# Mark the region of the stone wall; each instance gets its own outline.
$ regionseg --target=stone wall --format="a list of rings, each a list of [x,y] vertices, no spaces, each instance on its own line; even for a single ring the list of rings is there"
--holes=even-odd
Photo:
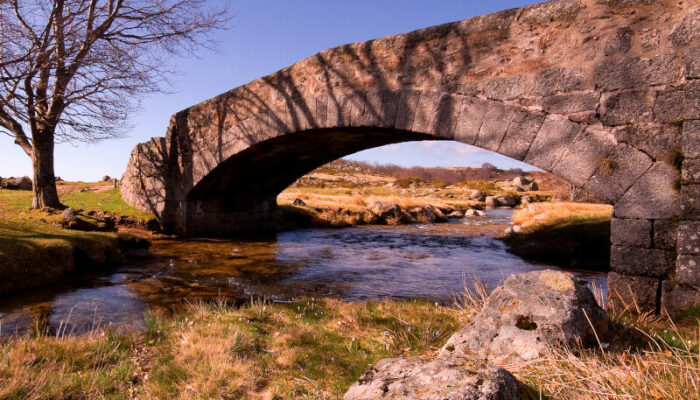
[[[156,212],[165,228],[185,234],[220,234],[270,229],[269,217],[276,215],[271,199],[299,176],[324,163],[362,149],[409,140],[444,139],[475,145],[540,167],[614,204],[610,285],[612,306],[637,305],[640,309],[683,308],[700,304],[698,229],[700,207],[700,1],[634,0],[560,0],[501,12],[403,34],[328,49],[280,71],[206,101],[174,115],[166,137],[136,146],[122,181],[122,192],[129,203]]]

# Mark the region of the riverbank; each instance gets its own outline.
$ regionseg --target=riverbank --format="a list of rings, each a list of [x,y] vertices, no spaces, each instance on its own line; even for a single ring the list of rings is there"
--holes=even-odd
[[[430,169],[371,166],[365,164],[340,160],[324,166],[306,175],[279,194],[277,200],[281,211],[280,230],[286,230],[310,227],[341,227],[372,224],[392,225],[447,222],[449,218],[476,217],[483,215],[482,210],[495,207],[513,208],[525,204],[565,198],[567,187],[564,182],[546,173],[498,170],[489,168],[436,168]],[[405,176],[412,172],[427,178]]]
[[[599,270],[608,270],[610,255],[610,227],[612,215],[612,206],[604,204],[576,203],[565,202],[552,203],[531,204],[514,212],[510,231],[501,237],[509,246],[509,251],[523,258],[574,268],[582,266]]]
[[[455,308],[422,301],[343,302],[338,300],[306,298],[284,303],[274,303],[256,300],[239,307],[219,302],[189,304],[169,315],[147,314],[146,330],[142,333],[117,336],[99,331],[78,337],[32,335],[11,339],[0,346],[0,399],[95,398],[146,398],[339,399],[369,366],[380,359],[399,356],[431,357],[457,329],[467,323],[479,310],[483,297],[468,295]],[[687,315],[679,326],[661,318],[616,316],[614,321],[640,331],[652,341],[637,349],[615,349],[615,343],[602,343],[599,348],[590,350],[556,348],[549,354],[530,362],[505,367],[529,388],[533,398],[589,399],[634,398],[692,399],[698,394],[697,382],[699,378],[697,316]]]
[[[126,205],[111,182],[103,183],[77,183],[59,182],[58,187],[63,203],[77,211],[70,222],[75,225],[105,232],[69,229],[64,228],[68,222],[61,211],[52,209],[38,210],[31,209],[31,191],[0,189],[0,266],[0,296],[54,283],[68,274],[104,268],[124,262],[129,257],[142,256],[148,247],[148,241],[141,237],[147,235],[146,225],[151,216]],[[117,231],[120,225],[139,234]]]

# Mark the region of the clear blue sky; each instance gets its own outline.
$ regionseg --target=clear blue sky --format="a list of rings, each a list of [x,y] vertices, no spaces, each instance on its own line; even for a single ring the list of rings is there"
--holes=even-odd
[[[221,42],[219,53],[202,53],[198,59],[176,60],[181,74],[173,78],[173,94],[153,96],[145,100],[141,112],[132,119],[133,129],[126,138],[106,141],[90,145],[59,144],[56,151],[56,174],[64,179],[89,181],[98,179],[105,175],[119,177],[123,172],[133,146],[154,136],[163,136],[171,115],[180,110],[255,79],[273,72],[324,49],[348,43],[366,40],[534,3],[532,0],[345,0],[232,0],[231,4],[235,15],[231,29],[218,35]],[[532,168],[514,160],[454,142],[410,142],[373,149],[352,155],[353,159],[410,166],[478,166],[486,161],[507,168],[513,167]],[[31,161],[9,137],[0,136],[0,176],[31,175]]]

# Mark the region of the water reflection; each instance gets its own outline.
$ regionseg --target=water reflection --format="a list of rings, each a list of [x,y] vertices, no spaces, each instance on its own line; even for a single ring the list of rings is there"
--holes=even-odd
[[[54,333],[78,334],[100,327],[121,331],[143,330],[143,314],[147,309],[158,307],[168,309],[185,301],[220,299],[238,303],[256,295],[279,300],[302,296],[331,296],[347,300],[359,300],[383,298],[424,298],[441,302],[450,302],[463,291],[464,279],[476,277],[492,287],[510,274],[546,268],[547,265],[528,262],[506,252],[506,246],[492,236],[504,230],[511,216],[510,210],[493,210],[484,218],[454,220],[449,223],[401,226],[365,226],[342,229],[309,229],[280,233],[275,241],[194,240],[179,241],[167,240],[155,242],[152,248],[156,258],[147,262],[123,267],[112,273],[78,278],[65,282],[61,286],[29,293],[3,300],[0,306],[0,336],[36,329]],[[605,288],[605,274],[576,272],[580,276]]]

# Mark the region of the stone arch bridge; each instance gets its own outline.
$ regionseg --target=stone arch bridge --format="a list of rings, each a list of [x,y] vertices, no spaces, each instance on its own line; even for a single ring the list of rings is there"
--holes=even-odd
[[[302,175],[323,164],[359,150],[397,142],[430,139],[454,140],[487,149],[544,169],[613,204],[610,292],[620,301],[635,298],[641,309],[683,309],[700,304],[700,0],[559,0],[501,12],[402,34],[325,50],[284,69],[174,114],[165,138],[156,138],[135,147],[122,181],[122,194],[130,204],[155,213],[165,230],[191,235],[224,234],[273,229],[277,194]]]

